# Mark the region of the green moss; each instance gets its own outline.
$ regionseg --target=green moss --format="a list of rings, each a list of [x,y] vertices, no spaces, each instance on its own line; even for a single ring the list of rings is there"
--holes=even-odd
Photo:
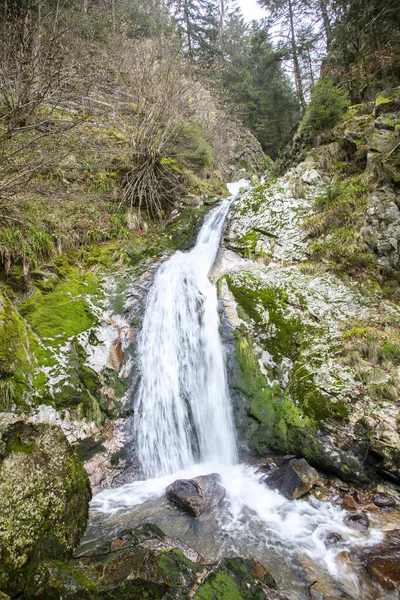
[[[75,580],[78,585],[86,590],[91,593],[93,598],[98,598],[98,590],[96,585],[80,570],[73,568],[70,564],[59,561],[54,560],[47,563],[49,566],[54,565],[61,574],[64,571]],[[57,575],[61,580],[61,584],[63,583],[59,572]]]
[[[32,298],[19,304],[21,312],[36,333],[52,345],[61,345],[68,339],[94,326],[97,320],[86,298],[91,295],[99,295],[99,279],[92,273],[81,275],[76,271],[70,273],[69,278],[56,286],[53,291],[46,294],[36,291]]]
[[[34,353],[38,345],[34,337],[27,327],[21,316],[8,299],[0,296],[0,410],[9,410],[12,402],[16,402],[19,409],[23,410],[27,408],[26,401],[31,388],[33,375],[36,364],[34,357]]]
[[[288,298],[287,293],[281,288],[277,286],[262,287],[257,285],[249,274],[244,284],[237,284],[234,278],[228,276],[226,279],[229,287],[234,296],[236,301],[253,321],[258,325],[263,324],[263,311],[267,314],[268,322],[274,326],[266,342],[266,349],[277,358],[282,357],[296,358],[299,344],[304,333],[304,328],[297,314],[289,317],[286,313]]]
[[[221,571],[208,577],[206,581],[200,586],[194,596],[194,600],[242,600],[243,597],[238,586],[227,573]]]
[[[316,431],[312,421],[304,415],[301,409],[297,407],[289,397],[289,393],[285,394],[278,385],[270,387],[260,371],[258,363],[246,336],[238,330],[235,331],[236,357],[238,368],[237,382],[235,387],[246,399],[248,416],[255,420],[255,424],[249,431],[245,432],[246,437],[250,437],[249,442],[252,449],[261,455],[269,449],[286,453],[296,453],[302,451],[305,456],[315,451],[318,445],[315,435]]]
[[[193,563],[185,557],[181,550],[174,548],[169,552],[163,553],[157,557],[158,566],[170,582],[171,592],[178,591],[181,585],[184,571],[184,567],[192,571],[197,572],[201,571],[201,567],[195,563]]]
[[[26,453],[30,453],[34,450],[36,445],[34,440],[27,441],[23,439],[20,435],[16,434],[10,441],[10,442],[7,446],[7,452]]]

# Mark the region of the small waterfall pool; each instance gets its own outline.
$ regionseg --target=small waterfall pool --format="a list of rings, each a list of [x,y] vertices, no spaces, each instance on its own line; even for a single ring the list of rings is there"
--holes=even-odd
[[[92,519],[83,548],[99,537],[112,536],[126,527],[134,527],[144,522],[156,523],[169,535],[178,536],[209,560],[231,555],[252,556],[264,564],[278,580],[281,590],[294,598],[309,599],[306,581],[316,575],[328,579],[333,598],[376,598],[343,558],[349,549],[380,541],[382,534],[373,528],[365,535],[348,527],[344,521],[345,512],[330,503],[314,499],[290,501],[261,482],[255,467],[238,463],[236,442],[224,360],[224,352],[220,336],[217,292],[209,279],[230,205],[245,182],[230,185],[231,197],[223,201],[209,213],[199,233],[195,247],[189,253],[177,252],[160,266],[148,296],[138,350],[141,381],[134,402],[134,435],[138,458],[146,479],[103,491],[94,497],[91,504]],[[165,498],[165,488],[175,480],[218,472],[227,493],[224,503],[210,515],[193,518],[173,507]],[[329,533],[338,533],[342,540],[333,548],[325,541]]]

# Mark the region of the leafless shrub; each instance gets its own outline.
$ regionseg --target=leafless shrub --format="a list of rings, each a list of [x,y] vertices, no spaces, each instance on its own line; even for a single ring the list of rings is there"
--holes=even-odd
[[[16,196],[39,170],[61,158],[48,151],[50,137],[56,135],[65,135],[79,120],[71,117],[72,111],[64,109],[76,96],[76,74],[66,46],[67,27],[64,14],[59,9],[58,3],[53,5],[41,0],[32,0],[17,8],[16,3],[5,3],[4,13],[0,19],[0,208],[8,206]]]

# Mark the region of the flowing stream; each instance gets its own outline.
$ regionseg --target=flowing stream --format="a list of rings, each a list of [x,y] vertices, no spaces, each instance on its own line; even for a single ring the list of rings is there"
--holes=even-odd
[[[304,582],[308,564],[315,564],[314,572],[319,570],[339,586],[340,598],[373,598],[367,590],[362,590],[356,575],[336,558],[351,547],[375,543],[383,536],[372,528],[367,536],[347,527],[344,522],[345,512],[329,503],[315,499],[290,501],[261,483],[255,468],[238,463],[236,442],[224,360],[224,351],[219,332],[218,294],[208,278],[219,247],[221,234],[230,206],[243,182],[230,186],[231,198],[224,200],[208,214],[198,236],[195,247],[188,253],[177,252],[159,268],[148,296],[138,350],[141,374],[141,383],[135,399],[134,432],[139,460],[146,479],[101,492],[93,500],[91,506],[94,523],[92,533],[95,537],[96,521],[113,532],[125,525],[133,526],[146,519],[159,525],[170,535],[177,535],[210,560],[226,555],[251,555],[265,564],[278,579],[284,590],[295,598],[308,598]],[[194,519],[169,507],[164,495],[166,486],[174,480],[213,472],[219,472],[227,495],[224,505],[207,519]],[[343,541],[333,549],[326,542],[327,533],[338,533]]]

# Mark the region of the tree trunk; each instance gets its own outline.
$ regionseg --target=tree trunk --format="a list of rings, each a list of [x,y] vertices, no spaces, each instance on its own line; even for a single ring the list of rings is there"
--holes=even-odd
[[[295,33],[293,9],[292,0],[288,0],[289,15],[290,25],[290,30],[292,53],[293,60],[295,81],[296,91],[297,97],[303,110],[306,104],[304,94],[299,59]]]
[[[225,13],[225,0],[220,0],[220,12],[219,33],[219,44],[221,53],[223,54],[224,50],[224,35]]]
[[[326,0],[319,0],[319,4],[322,16],[323,21],[323,25],[325,34],[327,50],[329,47],[332,35],[332,28],[330,18],[328,13],[327,4]]]
[[[184,0],[184,18],[186,29],[186,33],[188,48],[188,53],[191,60],[193,57],[192,38],[191,31],[191,27],[190,14],[188,4],[188,0]]]

